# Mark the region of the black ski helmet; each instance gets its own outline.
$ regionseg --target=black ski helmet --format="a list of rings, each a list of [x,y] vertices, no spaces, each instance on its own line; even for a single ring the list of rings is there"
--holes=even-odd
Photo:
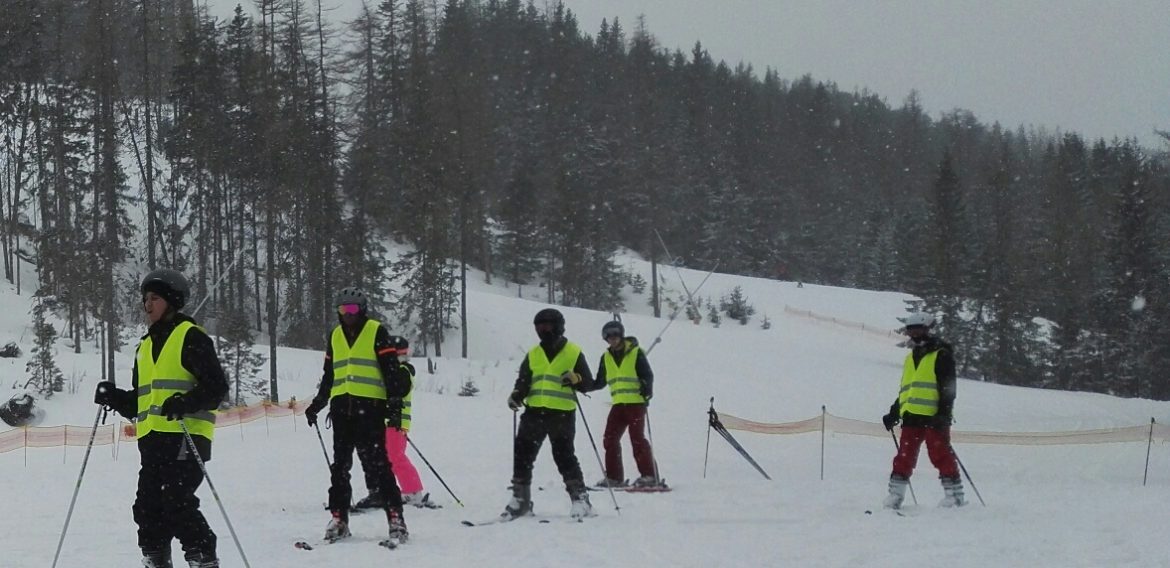
[[[615,320],[609,322],[604,325],[601,331],[602,339],[607,340],[612,335],[617,335],[623,338],[625,337],[624,327],[621,322]]]
[[[180,272],[170,269],[157,269],[148,273],[144,278],[140,286],[140,292],[144,295],[148,292],[152,292],[163,298],[171,308],[178,310],[184,307],[190,295],[190,287],[188,281]]]
[[[558,337],[564,335],[565,323],[563,315],[558,310],[550,308],[546,308],[539,311],[534,318],[533,325],[544,323],[552,324],[555,333]]]
[[[367,312],[368,308],[368,297],[361,288],[353,287],[345,287],[338,292],[336,298],[336,306],[348,304],[358,304],[363,314]]]

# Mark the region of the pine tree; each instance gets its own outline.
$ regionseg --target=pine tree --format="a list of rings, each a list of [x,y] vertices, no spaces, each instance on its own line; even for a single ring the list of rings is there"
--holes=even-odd
[[[262,399],[268,398],[268,385],[266,379],[258,374],[267,360],[263,355],[254,351],[254,339],[247,314],[240,310],[229,310],[220,319],[220,331],[217,349],[230,385],[234,385],[232,399],[236,406],[243,406],[247,404],[245,395],[254,395]]]
[[[23,388],[31,388],[48,398],[64,389],[64,376],[55,361],[55,343],[57,336],[57,331],[53,325],[46,321],[46,313],[56,303],[56,299],[50,296],[40,296],[35,299],[32,311],[33,319],[32,325],[35,336],[35,343],[25,370],[28,378]]]

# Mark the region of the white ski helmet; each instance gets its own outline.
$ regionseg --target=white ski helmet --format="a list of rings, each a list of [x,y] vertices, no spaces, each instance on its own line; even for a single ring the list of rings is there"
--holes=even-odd
[[[929,328],[933,326],[936,321],[933,315],[923,312],[915,312],[904,318],[898,318],[904,325],[904,327],[919,326],[923,326]]]

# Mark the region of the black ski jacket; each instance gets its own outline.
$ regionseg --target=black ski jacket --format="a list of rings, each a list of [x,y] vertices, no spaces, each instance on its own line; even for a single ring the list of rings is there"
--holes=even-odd
[[[645,354],[645,350],[639,349],[635,363],[635,371],[640,384],[640,393],[648,399],[653,396],[653,384],[654,376]],[[626,337],[623,342],[623,349],[617,353],[609,350],[617,364],[621,364],[625,356],[633,349],[640,346],[636,337]],[[607,374],[604,353],[599,362],[599,366],[592,390],[599,390],[605,388],[607,384]]]
[[[332,330],[326,338],[326,348],[322,379],[312,405],[319,410],[328,404],[330,409],[329,419],[358,419],[372,421],[392,419],[396,414],[400,416],[402,400],[411,391],[410,370],[400,364],[397,352],[385,325],[379,325],[375,336],[374,347],[387,395],[386,401],[363,397],[358,397],[345,394],[330,398],[334,379],[332,343]],[[352,345],[368,319],[363,319],[353,331],[341,325],[347,341]]]
[[[216,410],[228,393],[228,384],[217,355],[213,341],[204,331],[197,327],[189,330],[186,334],[181,354],[181,365],[196,378],[196,386],[183,395],[187,413]],[[155,464],[191,458],[184,434],[152,431],[137,441],[142,464]],[[152,357],[157,359],[170,335],[178,324],[185,321],[198,325],[193,318],[178,312],[173,312],[152,325],[142,339],[150,338],[152,342]],[[131,390],[115,389],[111,408],[127,419],[135,420],[137,413],[138,366],[136,361],[133,369]],[[211,441],[201,436],[191,436],[201,458],[205,461],[211,460]]]
[[[528,394],[531,388],[533,375],[526,355],[522,361],[514,387],[512,398],[523,400]],[[587,363],[583,352],[578,357],[573,370],[581,377],[581,381],[573,389],[581,392],[588,392],[595,389],[595,381],[592,373]],[[557,356],[567,343],[567,339],[563,336],[551,342],[541,342],[540,346],[550,362]],[[553,412],[561,412],[550,409],[538,409]]]
[[[939,351],[935,361],[935,372],[939,394],[938,409],[936,416],[926,416],[908,413],[901,416],[903,426],[914,427],[929,427],[938,425],[941,419],[948,424],[953,416],[953,408],[956,395],[956,372],[952,346],[948,342],[933,336],[927,336],[921,345],[914,346],[912,350],[912,357],[916,365],[929,353]],[[895,399],[892,409],[898,409],[899,405],[898,399]]]

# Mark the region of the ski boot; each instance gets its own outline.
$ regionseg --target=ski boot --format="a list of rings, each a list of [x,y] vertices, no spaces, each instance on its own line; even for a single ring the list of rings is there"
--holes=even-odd
[[[171,557],[171,551],[169,547],[165,547],[161,549],[152,549],[142,548],[143,557],[142,561],[144,568],[173,568]]]
[[[662,484],[658,478],[648,475],[643,475],[634,481],[633,486],[637,488],[651,488],[660,487]]]
[[[190,568],[219,568],[220,566],[219,560],[212,554],[202,552],[186,553],[185,558]]]
[[[533,508],[533,504],[531,498],[531,486],[528,484],[522,484],[514,481],[512,488],[513,493],[512,497],[501,516],[504,517],[514,518],[532,514]]]
[[[348,527],[348,516],[346,511],[339,510],[332,513],[332,518],[327,526],[323,539],[328,542],[332,542],[349,537],[351,533]]]
[[[584,518],[594,516],[593,509],[588,497],[588,493],[583,484],[582,482],[580,485],[571,487],[568,489],[571,500],[570,518],[581,520]]]
[[[353,506],[354,510],[380,509],[386,506],[385,500],[379,496],[371,494],[356,502]]]
[[[942,477],[940,478],[944,491],[944,497],[939,503],[939,507],[949,508],[954,507],[960,507],[966,504],[963,485],[961,479],[957,477]]]
[[[616,489],[628,487],[628,481],[613,479],[606,477],[596,483],[594,486],[601,489],[612,488]]]
[[[888,487],[889,492],[883,502],[883,507],[890,509],[900,509],[903,503],[909,483],[909,479],[897,474],[891,474]]]
[[[408,531],[401,508],[389,507],[386,511],[388,522],[388,540],[393,541],[399,544],[405,543],[409,537]]]

